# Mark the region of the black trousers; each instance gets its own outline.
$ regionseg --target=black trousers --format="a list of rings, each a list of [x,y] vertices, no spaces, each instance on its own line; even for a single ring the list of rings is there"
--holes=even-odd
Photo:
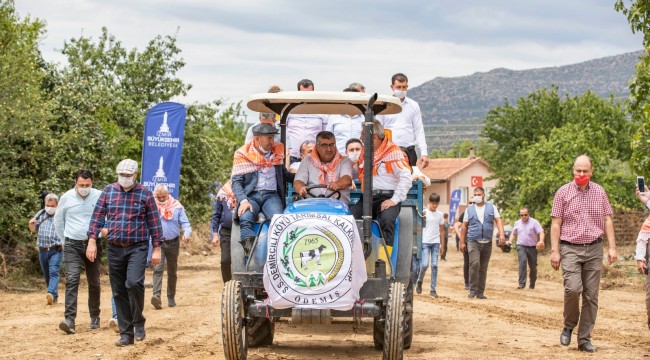
[[[144,286],[145,268],[147,260],[148,250],[148,241],[143,241],[129,247],[121,247],[108,244],[107,252],[107,256],[109,268],[109,275],[117,312],[117,318],[121,335],[127,335],[134,338],[134,326],[139,327],[144,327],[145,319],[142,313],[144,306]]]
[[[395,229],[395,222],[400,213],[401,203],[390,207],[384,211],[381,211],[381,203],[386,200],[390,199],[393,195],[381,194],[379,195],[373,195],[372,214],[373,219],[378,219],[382,233],[388,246],[393,246]],[[351,214],[357,219],[361,219],[363,214],[363,195],[360,199],[351,209]]]
[[[464,260],[463,268],[463,272],[465,284],[466,287],[469,286],[469,253],[466,245],[466,249],[463,253],[463,262]]]
[[[221,227],[219,231],[220,240],[221,260],[220,262],[221,266],[221,270],[222,280],[224,284],[232,279],[231,262],[231,228],[227,228]]]
[[[89,313],[91,318],[95,318],[100,316],[100,297],[101,293],[100,280],[100,273],[99,269],[101,260],[101,243],[97,242],[97,257],[93,263],[86,256],[87,241],[67,239],[66,237],[64,251],[64,258],[66,278],[65,303],[64,317],[74,323],[77,315],[77,306],[78,290],[82,268],[85,267],[89,293],[88,300]]]
[[[442,251],[440,255],[441,259],[446,260],[446,256],[448,248],[448,234],[446,235],[443,234],[442,237],[443,237],[441,240],[444,245],[444,251]]]

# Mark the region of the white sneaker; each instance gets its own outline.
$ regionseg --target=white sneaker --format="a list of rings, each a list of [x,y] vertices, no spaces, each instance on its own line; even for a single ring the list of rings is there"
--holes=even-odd
[[[120,330],[116,319],[115,318],[111,318],[108,322],[108,327],[116,333],[120,333]]]

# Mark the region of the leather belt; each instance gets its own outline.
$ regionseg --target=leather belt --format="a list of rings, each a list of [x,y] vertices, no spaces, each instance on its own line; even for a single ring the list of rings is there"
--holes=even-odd
[[[75,242],[80,242],[84,244],[85,245],[87,245],[88,241],[88,239],[80,240],[70,238],[66,237],[65,238],[66,241]]]
[[[171,239],[167,239],[163,240],[164,243],[168,243],[168,244],[177,242],[179,240],[179,236],[176,237]]]
[[[108,244],[118,247],[120,247],[124,248],[129,247],[143,243],[145,242],[108,242]]]
[[[40,247],[39,245],[39,250],[45,252],[53,250],[61,251],[62,250],[62,246],[60,245],[53,245],[55,246],[47,247]]]
[[[372,193],[374,195],[388,195],[392,196],[394,193],[394,191],[392,190],[373,190]]]
[[[560,243],[564,245],[575,246],[588,246],[600,243],[604,240],[601,238],[599,238],[589,243],[579,244],[573,243],[563,240],[560,241]]]

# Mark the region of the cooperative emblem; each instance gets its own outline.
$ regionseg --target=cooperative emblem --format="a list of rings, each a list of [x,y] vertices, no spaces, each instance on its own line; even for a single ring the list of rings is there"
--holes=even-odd
[[[348,219],[335,216],[315,213],[311,214],[297,214],[276,216],[269,229],[267,262],[265,268],[265,282],[268,286],[267,292],[280,298],[287,306],[306,305],[321,305],[333,303],[350,292],[352,273],[352,252],[355,236],[355,224]]]

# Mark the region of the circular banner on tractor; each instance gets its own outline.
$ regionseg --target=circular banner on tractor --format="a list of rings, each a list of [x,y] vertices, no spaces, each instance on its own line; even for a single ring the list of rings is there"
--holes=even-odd
[[[273,218],[269,228],[267,241],[268,247],[267,259],[264,270],[264,284],[271,305],[275,308],[287,308],[292,307],[326,309],[349,309],[359,297],[358,293],[361,286],[366,279],[365,265],[357,228],[353,217],[311,213],[277,215]]]

